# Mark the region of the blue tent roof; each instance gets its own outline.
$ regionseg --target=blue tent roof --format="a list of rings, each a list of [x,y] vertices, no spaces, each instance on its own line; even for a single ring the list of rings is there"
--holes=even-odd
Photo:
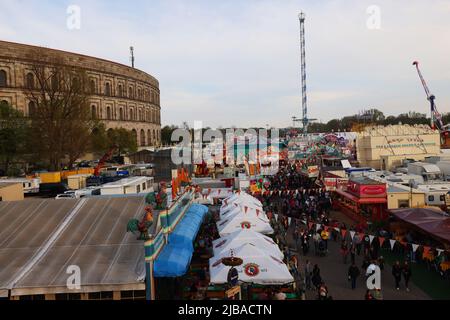
[[[157,259],[154,264],[154,277],[176,277],[184,275],[187,271],[192,257],[192,251],[187,248],[175,247],[170,245],[166,245],[162,252],[159,255]]]
[[[164,248],[157,258],[154,264],[154,277],[175,277],[184,275],[186,273],[190,263],[194,249],[193,244],[208,209],[205,205],[193,204],[188,210],[173,232],[169,236],[169,243]]]

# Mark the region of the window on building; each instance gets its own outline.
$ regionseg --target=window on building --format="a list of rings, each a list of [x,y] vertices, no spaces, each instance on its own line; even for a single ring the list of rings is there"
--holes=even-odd
[[[0,87],[6,87],[7,85],[7,75],[6,71],[2,70],[0,70]]]
[[[408,208],[409,206],[409,200],[398,200],[398,208]]]
[[[434,197],[435,196],[431,195],[429,196],[428,197],[428,201],[433,202],[434,201]]]
[[[123,97],[123,88],[121,84],[119,84],[118,89],[118,95],[119,97]]]
[[[111,89],[110,84],[108,81],[105,85],[105,95],[107,96],[111,96]]]
[[[129,120],[134,120],[133,115],[134,117],[134,114],[133,109],[130,109],[129,118]]]
[[[149,146],[153,144],[151,132],[151,130],[147,130],[147,134],[148,144]]]
[[[96,119],[97,118],[97,114],[96,107],[97,106],[93,105],[91,107],[91,115],[92,119]]]
[[[91,94],[95,94],[97,90],[96,89],[96,85],[95,80],[91,79],[90,82],[90,92]]]
[[[56,91],[59,90],[59,78],[57,74],[55,72],[51,77],[51,82],[52,90]]]
[[[142,186],[138,185],[136,187],[136,193],[140,193],[141,191],[141,187]]]
[[[33,72],[32,74],[31,72],[26,75],[26,87],[29,89],[34,89],[35,85],[35,82]]]
[[[119,111],[119,118],[122,122],[124,119],[124,112],[123,108],[120,108]]]
[[[138,99],[141,100],[141,89],[138,89]]]
[[[133,136],[135,139],[137,145],[138,138],[137,133],[138,132],[134,129],[132,129]]]
[[[143,130],[141,130],[140,135],[140,144],[141,146],[145,146],[146,143],[145,138],[145,131]]]
[[[445,195],[440,195],[440,200],[441,202],[445,201]]]
[[[36,114],[36,107],[34,101],[30,101],[28,105],[28,111],[29,117],[34,117]]]
[[[111,120],[111,108],[109,107],[107,107],[107,119],[110,120]]]
[[[133,87],[129,87],[129,98],[132,99],[134,98],[134,92]]]

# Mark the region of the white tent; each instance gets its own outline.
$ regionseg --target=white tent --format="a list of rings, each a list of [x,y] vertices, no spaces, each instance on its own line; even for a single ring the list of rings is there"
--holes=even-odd
[[[245,205],[251,207],[257,207],[262,208],[262,204],[259,200],[252,196],[244,192],[240,192],[242,193],[236,193],[224,199],[222,204],[222,208],[223,208],[231,204],[238,204]]]
[[[245,244],[249,243],[268,254],[280,259],[284,259],[284,255],[276,244],[271,238],[257,232],[251,230],[243,229],[213,241],[213,251],[215,256],[219,256],[225,252],[228,253],[233,249],[234,250]]]
[[[251,244],[245,244],[233,251],[233,256],[243,259],[243,264],[236,267],[240,281],[257,284],[268,285],[281,285],[293,282],[294,280],[287,267],[280,259],[267,254],[253,245]],[[214,257],[209,260],[209,267],[211,278],[210,282],[213,284],[220,284],[227,283],[227,278],[230,267],[222,264],[222,258],[230,256],[228,251],[221,256]]]
[[[226,235],[242,229],[250,229],[256,232],[267,234],[272,234],[273,230],[268,221],[266,217],[262,216],[260,217],[255,214],[244,214],[237,212],[217,222],[217,226],[220,236],[222,237]]]
[[[236,214],[255,216],[262,218],[265,221],[269,221],[265,213],[262,208],[258,208],[256,209],[248,207],[242,206],[233,206],[235,205],[228,207],[224,210],[220,209],[220,213],[219,215],[221,220],[225,219],[232,216]]]

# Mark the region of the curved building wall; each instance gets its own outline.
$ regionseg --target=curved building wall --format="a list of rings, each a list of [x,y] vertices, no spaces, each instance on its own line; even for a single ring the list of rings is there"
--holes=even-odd
[[[159,146],[161,142],[161,116],[159,83],[154,77],[142,71],[128,66],[98,58],[56,50],[8,42],[0,41],[0,101],[6,101],[22,111],[25,115],[29,115],[29,102],[26,95],[27,85],[27,77],[31,72],[32,65],[40,61],[38,56],[47,50],[49,54],[56,54],[63,59],[66,64],[71,66],[80,67],[86,70],[93,93],[90,98],[91,114],[104,122],[107,128],[123,128],[133,131],[136,135],[138,146]]]

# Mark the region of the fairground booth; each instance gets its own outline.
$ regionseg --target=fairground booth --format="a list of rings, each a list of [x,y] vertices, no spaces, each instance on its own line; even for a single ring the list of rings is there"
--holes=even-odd
[[[386,220],[388,216],[387,211],[387,195],[386,184],[366,177],[352,177],[349,180],[346,188],[341,189],[337,189],[335,193],[336,199],[333,205],[354,220],[360,222],[365,223],[369,221],[373,222]]]
[[[428,208],[409,208],[390,210],[392,217],[390,224],[390,230],[395,236],[395,240],[406,243],[410,241],[421,245],[423,250],[417,250],[417,245],[414,251],[422,251],[415,255],[420,257],[445,275],[450,278],[450,218],[444,214],[444,212],[438,208],[430,207]]]

